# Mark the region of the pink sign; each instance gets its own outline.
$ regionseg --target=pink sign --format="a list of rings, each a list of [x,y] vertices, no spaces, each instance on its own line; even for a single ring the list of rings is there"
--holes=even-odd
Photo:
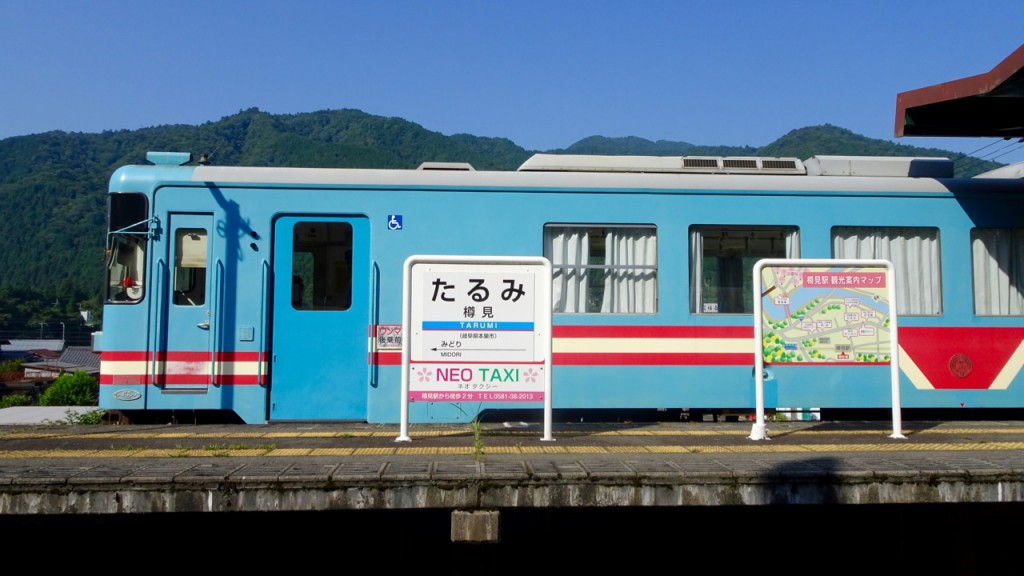
[[[886,272],[818,272],[804,271],[802,275],[803,285],[807,287],[836,288],[881,288],[886,286]]]

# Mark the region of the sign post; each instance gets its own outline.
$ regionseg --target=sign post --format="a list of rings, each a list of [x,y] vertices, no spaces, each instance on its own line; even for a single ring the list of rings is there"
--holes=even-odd
[[[398,441],[408,441],[409,402],[489,403],[494,402],[544,402],[544,440],[552,440],[551,407],[551,264],[547,259],[537,257],[413,255],[407,259],[404,266],[403,309],[401,429]]]
[[[892,263],[886,260],[802,259],[762,259],[753,268],[753,291],[755,338],[756,421],[749,438],[753,440],[768,439],[764,416],[764,364],[766,355],[780,363],[835,363],[844,365],[888,363],[890,367],[893,425],[892,438],[905,438],[901,432],[896,297]],[[889,350],[880,349],[886,342]]]

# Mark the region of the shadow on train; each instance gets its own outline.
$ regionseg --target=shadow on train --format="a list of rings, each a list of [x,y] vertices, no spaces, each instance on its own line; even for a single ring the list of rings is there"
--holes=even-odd
[[[748,409],[556,409],[551,411],[553,423],[626,423],[755,421],[755,411]],[[106,411],[104,422],[109,424],[245,424],[234,412],[222,410],[147,410],[143,411]],[[941,409],[903,408],[900,413],[902,421],[977,421],[1024,420],[1024,408]],[[799,420],[842,421],[892,421],[892,409],[825,409],[796,416]],[[479,420],[484,423],[521,422],[536,424],[545,421],[542,409],[523,410],[486,410],[479,415]],[[770,420],[785,420],[793,417],[790,411],[784,416],[768,408],[765,417]]]

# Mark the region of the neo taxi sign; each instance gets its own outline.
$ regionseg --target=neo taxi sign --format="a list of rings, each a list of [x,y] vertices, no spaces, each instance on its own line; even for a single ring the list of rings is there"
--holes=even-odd
[[[406,260],[403,320],[403,382],[402,405],[403,439],[409,402],[510,402],[545,403],[546,422],[550,422],[551,325],[551,265],[547,259],[534,257],[468,256],[413,256]]]

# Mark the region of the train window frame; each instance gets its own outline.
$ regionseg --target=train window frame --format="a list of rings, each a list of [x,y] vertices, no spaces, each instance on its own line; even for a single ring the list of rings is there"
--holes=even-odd
[[[175,251],[174,270],[172,279],[173,285],[173,296],[172,301],[174,305],[196,307],[205,305],[207,282],[208,231],[203,228],[178,228],[175,233]]]
[[[1024,228],[1001,227],[1003,228],[973,228],[970,233],[972,269],[972,284],[974,311],[975,316],[1008,317],[1024,316]]]
[[[145,194],[134,192],[113,193],[108,196],[106,263],[106,286],[105,303],[118,305],[127,304],[136,304],[143,301],[146,269],[146,260],[150,235],[148,210],[149,200]]]
[[[752,277],[754,264],[764,258],[800,258],[800,231],[797,225],[694,224],[689,228],[690,282],[690,313],[697,315],[710,316],[741,315],[753,315]]]
[[[937,317],[943,314],[943,296],[941,256],[941,230],[934,226],[832,226],[831,231],[832,257],[838,259],[882,259],[892,262],[896,283],[897,313],[901,316]],[[915,273],[911,274],[909,268],[913,262],[920,262]],[[908,241],[915,241],[914,245],[907,247]],[[923,257],[915,254],[927,252]]]
[[[657,226],[652,224],[564,223],[548,223],[543,226],[543,254],[552,264],[552,312],[556,314],[601,315],[652,315],[658,312],[658,266]],[[609,242],[621,241],[622,253],[611,260],[625,259],[627,263],[610,262],[607,247]],[[571,261],[585,258],[586,264]],[[619,283],[613,284],[618,277]]]
[[[352,263],[354,244],[354,231],[351,223],[339,221],[305,220],[296,222],[292,227],[293,243],[290,261],[292,282],[290,299],[292,309],[305,312],[333,312],[350,310],[352,300]]]

